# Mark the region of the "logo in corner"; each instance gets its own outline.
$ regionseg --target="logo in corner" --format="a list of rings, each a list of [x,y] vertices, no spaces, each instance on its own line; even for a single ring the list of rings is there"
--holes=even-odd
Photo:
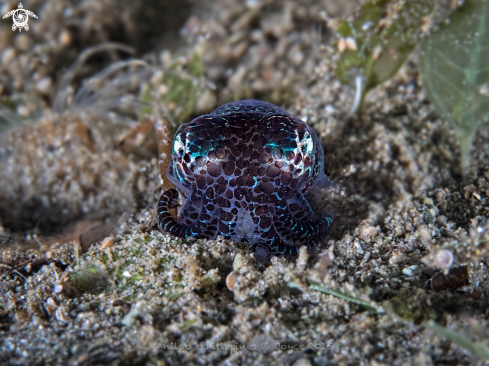
[[[27,31],[29,30],[28,21],[29,16],[30,16],[37,19],[38,17],[37,15],[30,11],[23,8],[23,4],[19,3],[18,8],[9,12],[5,15],[4,14],[3,19],[13,16],[13,23],[12,30],[14,31],[18,28],[20,33],[23,28]]]

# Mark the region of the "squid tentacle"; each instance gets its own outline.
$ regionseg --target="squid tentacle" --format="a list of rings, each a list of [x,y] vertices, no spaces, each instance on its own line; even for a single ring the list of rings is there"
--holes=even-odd
[[[276,210],[276,214],[283,227],[280,231],[284,237],[290,240],[298,239],[306,237],[315,237],[326,231],[331,226],[332,220],[329,216],[325,215],[321,217],[311,217],[305,220],[297,219],[291,210],[289,205],[283,201],[281,205]]]
[[[192,225],[187,225],[178,223],[171,213],[170,209],[178,207],[178,192],[174,189],[168,189],[161,193],[158,204],[158,226],[161,231],[165,231],[177,236],[186,238],[192,236],[196,236],[199,231],[198,229],[202,212],[202,207],[198,217]]]

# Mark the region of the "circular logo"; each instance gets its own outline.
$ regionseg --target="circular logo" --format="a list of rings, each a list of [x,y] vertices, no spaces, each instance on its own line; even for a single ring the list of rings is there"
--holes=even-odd
[[[14,32],[17,28],[20,32],[23,29],[27,31],[29,30],[28,22],[29,16],[38,19],[37,15],[30,11],[24,8],[21,2],[18,6],[18,9],[13,10],[4,15],[3,18],[4,19],[12,16],[13,20],[13,24],[12,29]]]
[[[13,21],[15,25],[19,28],[23,28],[27,25],[28,19],[28,15],[25,9],[16,9],[13,15]]]
[[[270,349],[270,344],[266,342],[265,342],[261,344],[261,348],[264,350],[266,350]]]

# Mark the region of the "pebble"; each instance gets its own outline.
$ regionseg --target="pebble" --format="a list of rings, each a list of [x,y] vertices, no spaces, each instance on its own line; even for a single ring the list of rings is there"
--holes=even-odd
[[[446,225],[448,221],[448,218],[446,216],[442,215],[441,215],[436,218],[436,222],[438,222],[438,223]]]
[[[239,253],[235,256],[233,263],[233,270],[235,271],[239,271],[243,264],[243,255]]]
[[[364,237],[369,237],[373,238],[373,237],[377,236],[378,232],[376,228],[372,226],[366,226],[368,227],[364,227],[361,231],[361,236]]]
[[[40,93],[44,95],[48,95],[51,89],[52,85],[51,78],[49,77],[44,77],[36,82],[36,90]]]
[[[404,274],[408,276],[415,276],[419,274],[420,272],[419,266],[417,265],[412,265],[412,266],[404,268],[402,271],[403,273]]]
[[[433,199],[426,197],[423,198],[423,203],[427,205],[433,206],[433,203],[434,205]]]

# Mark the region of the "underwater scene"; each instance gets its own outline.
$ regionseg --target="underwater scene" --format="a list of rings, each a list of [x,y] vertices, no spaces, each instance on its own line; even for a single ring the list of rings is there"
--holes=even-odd
[[[0,343],[1,365],[266,365],[276,366],[489,365],[489,0],[141,0],[6,0],[0,4]]]

